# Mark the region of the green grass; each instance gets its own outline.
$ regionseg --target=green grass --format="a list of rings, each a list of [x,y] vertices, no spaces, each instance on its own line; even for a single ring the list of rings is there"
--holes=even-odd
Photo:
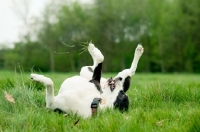
[[[45,106],[45,97],[44,86],[38,83],[33,83],[29,78],[29,73],[21,73],[23,74],[12,72],[0,71],[0,132],[56,132],[54,131],[63,132],[69,131],[76,132],[88,131],[105,132],[134,132],[132,131],[141,132],[184,132],[196,132],[200,131],[200,75],[194,74],[137,74],[132,77],[132,83],[131,87],[127,93],[129,95],[130,105],[129,111],[123,114],[116,110],[107,110],[104,112],[98,110],[98,116],[87,119],[83,119],[74,115],[63,116],[62,114],[58,114],[48,110]],[[46,76],[50,77],[54,81],[56,89],[54,94],[57,94],[60,85],[65,78],[75,75],[75,73],[45,73]],[[14,96],[15,104],[11,103],[4,98],[4,91]],[[103,75],[108,77],[116,75],[114,74],[108,73]],[[79,120],[77,124],[75,122]]]

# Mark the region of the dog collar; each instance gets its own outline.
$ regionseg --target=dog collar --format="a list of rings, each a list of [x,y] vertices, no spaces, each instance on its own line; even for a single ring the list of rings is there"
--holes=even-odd
[[[101,100],[101,98],[94,98],[92,103],[91,104],[91,108],[92,116],[96,116],[97,114],[97,110],[99,103]]]

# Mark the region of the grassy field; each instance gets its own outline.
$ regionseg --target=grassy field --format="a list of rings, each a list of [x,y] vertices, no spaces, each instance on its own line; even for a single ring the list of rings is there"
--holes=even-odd
[[[0,71],[0,132],[64,132],[68,131],[79,132],[85,131],[90,132],[134,132],[132,131],[141,132],[189,132],[196,132],[200,131],[200,75],[194,74],[137,74],[132,77],[132,83],[131,87],[127,93],[129,95],[130,103],[130,108],[128,112],[123,114],[116,110],[107,110],[104,112],[99,112],[97,117],[93,117],[89,119],[83,119],[74,115],[69,115],[65,116],[51,111],[45,108],[45,96],[44,87],[37,83],[33,83],[29,78],[29,73],[20,73]],[[64,79],[75,74],[76,73],[45,73],[46,76],[50,77],[54,81],[56,89],[54,94],[57,94],[60,85]],[[5,98],[4,91],[11,95],[12,95],[15,100],[15,104],[10,102]],[[110,74],[108,73],[103,75],[106,77],[114,76],[116,74]]]

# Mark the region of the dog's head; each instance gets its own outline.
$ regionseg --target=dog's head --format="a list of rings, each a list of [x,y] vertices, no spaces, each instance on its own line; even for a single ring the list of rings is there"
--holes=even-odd
[[[114,107],[115,108],[119,109],[121,111],[127,111],[129,106],[129,101],[128,97],[125,93],[124,89],[124,85],[127,85],[127,84],[125,84],[125,82],[127,83],[128,80],[130,81],[130,79],[125,79],[120,78],[122,77],[117,77],[113,79],[112,77],[108,79],[105,85],[106,85],[104,89],[104,94],[109,98],[107,99],[112,99],[110,100]]]

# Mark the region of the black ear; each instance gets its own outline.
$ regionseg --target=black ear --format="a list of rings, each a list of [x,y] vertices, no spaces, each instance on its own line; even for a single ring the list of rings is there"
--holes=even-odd
[[[129,105],[129,101],[128,96],[123,92],[125,91],[120,90],[122,91],[119,91],[118,95],[114,103],[114,108],[119,109],[121,112],[128,111]]]
[[[123,91],[125,92],[129,89],[131,81],[131,77],[129,76],[125,78],[123,85]]]

